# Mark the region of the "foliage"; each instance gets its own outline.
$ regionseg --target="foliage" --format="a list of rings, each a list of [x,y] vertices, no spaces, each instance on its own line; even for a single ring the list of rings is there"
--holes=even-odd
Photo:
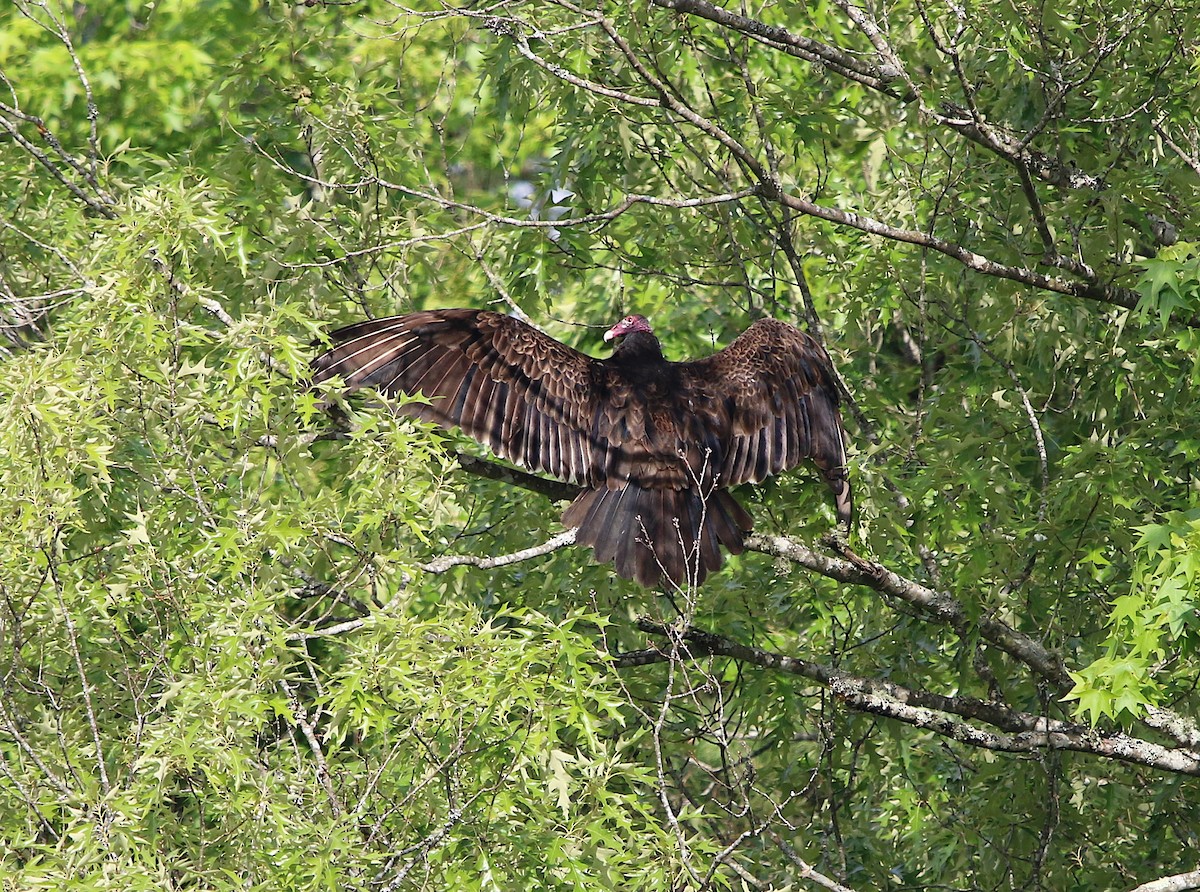
[[[595,5],[519,0],[476,6],[162,0],[154,5],[18,1],[0,13],[0,281],[4,338],[0,345],[0,877],[18,889],[1125,888],[1192,869],[1200,822],[1197,641],[1200,564],[1200,304],[1198,7],[1173,0],[1134,9],[1106,0],[964,6],[909,1],[717,7],[700,0]],[[305,366],[322,331],[365,314],[452,305],[500,306],[595,354],[601,329],[626,310],[650,315],[673,357],[706,353],[764,313],[801,323],[825,341],[845,384],[859,522],[849,545],[826,540],[833,508],[815,473],[804,470],[741,492],[763,534],[699,591],[643,592],[556,542],[558,507],[518,474],[507,483],[462,472],[453,456],[476,446],[400,418],[367,396],[345,402],[305,386]]]

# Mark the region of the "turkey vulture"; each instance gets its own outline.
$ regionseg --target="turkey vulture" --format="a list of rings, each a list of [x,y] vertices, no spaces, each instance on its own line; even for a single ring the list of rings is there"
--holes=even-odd
[[[583,490],[562,515],[564,526],[577,528],[577,542],[591,546],[598,562],[614,562],[617,574],[651,587],[665,577],[673,586],[696,585],[723,563],[719,545],[739,554],[753,520],[726,488],[760,480],[812,459],[834,492],[839,520],[850,525],[852,505],[834,374],[827,353],[812,337],[781,321],[761,318],[724,350],[700,360],[679,363],[666,360],[645,316],[628,315],[603,335],[616,346],[606,360],[584,355],[511,316],[471,309],[444,309],[358,322],[330,334],[334,346],[311,362],[314,384],[340,377],[349,389],[372,387],[388,395],[421,394],[430,401],[405,403],[402,412],[448,429],[456,426],[503,458],[582,486]]]

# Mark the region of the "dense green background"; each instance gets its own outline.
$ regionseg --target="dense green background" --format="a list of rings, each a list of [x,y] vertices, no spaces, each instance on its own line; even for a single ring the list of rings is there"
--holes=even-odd
[[[0,14],[0,875],[11,889],[1125,889],[1195,868],[1200,821],[1200,734],[1194,727],[1200,677],[1200,226],[1200,5],[1108,0],[771,4],[722,8],[697,0],[597,4],[508,0],[489,6],[162,0],[156,4],[17,0]],[[822,538],[834,526],[830,494],[809,468],[740,493],[765,536],[699,590],[666,597],[622,582],[569,546],[489,569],[479,563],[548,542],[562,530],[551,498],[460,470],[453,452],[479,449],[358,400],[341,431],[302,383],[315,336],[362,315],[458,304],[518,309],[551,334],[598,355],[602,329],[627,310],[649,314],[672,357],[705,354],[764,313],[800,323],[824,339],[843,379],[859,517],[850,552]]]

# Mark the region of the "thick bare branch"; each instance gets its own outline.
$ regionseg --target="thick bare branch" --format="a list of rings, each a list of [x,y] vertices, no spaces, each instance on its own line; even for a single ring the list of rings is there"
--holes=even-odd
[[[1142,884],[1131,890],[1131,892],[1186,892],[1190,890],[1200,889],[1200,869],[1158,879]]]
[[[1184,745],[1193,748],[1200,748],[1200,731],[1193,720],[1168,710],[1157,707],[1150,706],[1141,720],[1146,726],[1165,734]]]
[[[581,491],[578,486],[552,479],[537,476],[521,470],[482,459],[460,452],[456,457],[463,470],[474,475],[516,486],[545,496],[555,501],[564,501],[574,499]]]
[[[620,668],[687,657],[724,656],[746,663],[804,677],[828,688],[839,700],[855,710],[903,722],[977,748],[1013,753],[1034,752],[1043,749],[1069,750],[1124,761],[1174,773],[1200,776],[1200,751],[1168,748],[1121,732],[1105,732],[1043,716],[1020,712],[999,704],[966,697],[948,697],[854,675],[835,668],[744,645],[713,633],[691,627],[681,633],[652,620],[641,620],[638,627],[649,633],[681,639],[682,645],[672,644],[669,649],[654,648],[616,656],[613,663]],[[980,721],[1014,733],[995,733],[952,716]]]
[[[989,642],[1031,668],[1061,691],[1066,692],[1073,684],[1059,657],[1027,635],[1014,629],[999,619],[984,616],[974,621],[963,604],[947,594],[937,591],[896,573],[876,562],[863,559],[842,543],[835,543],[843,557],[838,558],[816,552],[800,542],[783,537],[756,535],[747,540],[747,547],[753,550],[786,558],[829,578],[848,583],[865,586],[890,597],[895,597],[917,607],[923,614],[960,631],[976,623],[980,634]]]

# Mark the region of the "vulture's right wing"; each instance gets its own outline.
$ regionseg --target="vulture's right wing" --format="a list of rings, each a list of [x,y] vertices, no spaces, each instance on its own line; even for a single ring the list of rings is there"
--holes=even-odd
[[[599,362],[561,343],[515,318],[488,311],[454,309],[429,311],[361,322],[330,333],[335,346],[312,361],[314,384],[340,376],[349,388],[373,387],[388,395],[423,395],[430,402],[405,404],[403,412],[448,429],[457,426],[501,457],[574,483],[588,485],[603,477],[604,447],[595,445],[592,436]]]

